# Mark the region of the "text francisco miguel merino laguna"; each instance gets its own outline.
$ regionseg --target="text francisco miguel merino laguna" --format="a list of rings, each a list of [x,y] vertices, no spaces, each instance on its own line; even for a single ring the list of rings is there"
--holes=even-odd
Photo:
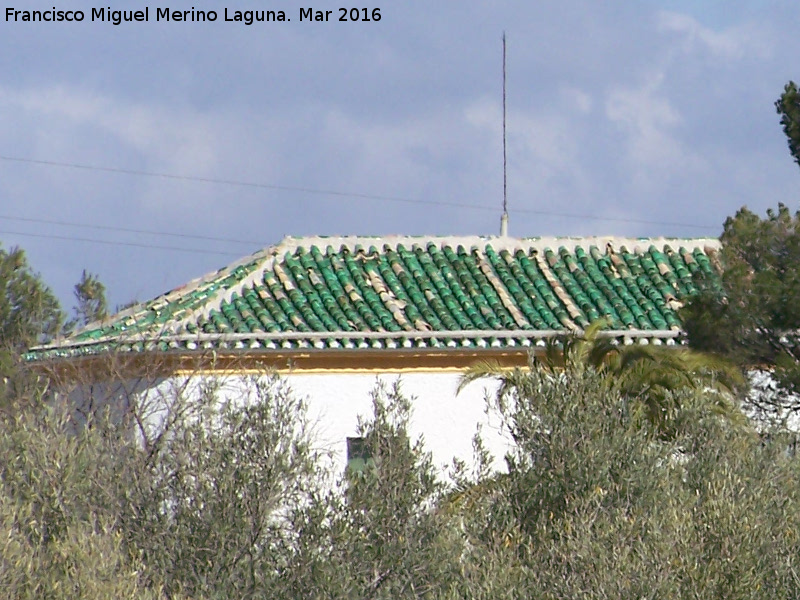
[[[287,21],[291,20],[283,10],[237,10],[225,8],[221,11],[211,10],[174,10],[167,8],[155,8],[152,12],[148,6],[138,10],[115,10],[110,7],[94,8],[90,10],[62,10],[55,8],[43,10],[19,10],[9,6],[5,11],[5,22],[48,22],[81,22],[87,20],[105,22],[117,25],[127,22],[149,22],[152,16],[154,21],[199,22],[214,22],[219,21],[239,23],[246,25],[251,25],[256,22]],[[334,11],[328,10],[317,10],[310,8],[299,8],[299,21],[328,21]],[[365,14],[359,19],[351,18],[346,20],[380,20],[379,11],[376,19],[371,19],[367,9],[361,9]]]

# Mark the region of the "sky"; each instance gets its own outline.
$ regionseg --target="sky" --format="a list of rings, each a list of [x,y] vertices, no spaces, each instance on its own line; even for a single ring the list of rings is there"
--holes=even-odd
[[[718,237],[725,219],[744,205],[760,214],[782,202],[797,208],[800,170],[792,160],[773,104],[789,80],[800,81],[800,8],[795,0],[618,0],[396,1],[357,4],[380,12],[380,20],[339,22],[339,4],[234,0],[158,3],[132,0],[109,8],[149,11],[149,22],[115,24],[91,20],[92,9],[110,5],[76,0],[4,0],[0,22],[0,237],[4,249],[19,246],[68,311],[73,305],[72,288],[86,269],[106,285],[110,306],[148,299],[292,235],[497,235],[503,199],[502,93],[502,34],[507,36],[507,184],[510,235],[521,237],[568,235]],[[7,10],[44,10],[85,11],[84,22],[15,22]],[[225,21],[225,10],[282,10],[290,21],[246,24]],[[156,9],[187,10],[217,10],[216,22],[156,21]],[[328,22],[300,22],[300,7],[331,12]]]

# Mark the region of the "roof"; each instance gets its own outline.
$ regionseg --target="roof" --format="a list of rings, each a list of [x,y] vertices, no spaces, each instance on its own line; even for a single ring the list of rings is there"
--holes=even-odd
[[[599,317],[609,319],[613,336],[646,340],[672,340],[682,334],[676,310],[695,289],[692,279],[697,271],[716,277],[715,255],[720,243],[715,239],[621,238],[400,237],[386,237],[328,237],[288,238],[222,269],[86,327],[68,337],[31,349],[25,359],[33,361],[100,354],[109,351],[198,351],[206,349],[233,349],[257,352],[296,349],[339,350],[401,348],[516,348],[534,345],[553,335],[580,330]]]

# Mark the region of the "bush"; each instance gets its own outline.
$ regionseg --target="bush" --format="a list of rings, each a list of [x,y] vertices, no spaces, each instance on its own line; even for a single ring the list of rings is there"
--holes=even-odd
[[[709,390],[673,390],[670,437],[641,414],[641,405],[592,368],[559,374],[534,368],[530,373],[516,372],[492,404],[517,444],[506,458],[507,472],[498,473],[479,466],[470,477],[462,471],[455,486],[442,483],[422,442],[409,436],[410,402],[398,387],[376,389],[372,414],[359,428],[371,456],[363,470],[334,477],[314,445],[303,402],[276,378],[254,379],[247,388],[205,387],[205,394],[173,399],[168,431],[154,434],[145,450],[125,420],[114,422],[92,417],[79,425],[55,406],[5,421],[0,431],[0,455],[8,457],[0,467],[0,587],[12,598],[434,598],[438,599],[569,598],[795,598],[799,581],[800,469],[791,436],[777,429],[759,432],[718,411]]]
[[[145,589],[140,583],[141,564],[125,544],[120,526],[122,488],[130,473],[130,446],[121,438],[113,439],[99,428],[85,428],[76,432],[69,419],[58,410],[48,409],[39,414],[24,414],[6,421],[0,432],[0,456],[4,457],[0,472],[0,588],[8,598],[67,598],[84,599],[103,598],[144,599],[157,597],[157,588]]]
[[[526,587],[544,598],[630,598],[653,597],[690,598],[744,597],[787,598],[796,596],[800,484],[798,465],[785,436],[775,431],[768,440],[749,428],[717,415],[705,392],[687,391],[675,404],[682,407],[676,436],[666,441],[635,416],[630,400],[620,396],[598,374],[587,371],[560,377],[532,372],[524,395],[509,394],[498,405],[518,446],[509,457],[508,498],[521,534],[517,546],[525,571]]]

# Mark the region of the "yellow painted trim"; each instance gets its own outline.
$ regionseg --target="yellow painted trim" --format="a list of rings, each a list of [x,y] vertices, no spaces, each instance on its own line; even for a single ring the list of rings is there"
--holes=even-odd
[[[505,368],[526,367],[529,362],[529,349],[511,349],[504,348],[476,351],[457,350],[453,351],[432,350],[428,351],[361,351],[261,353],[256,354],[207,352],[200,354],[192,352],[182,353],[116,353],[35,364],[36,370],[47,374],[58,382],[98,381],[115,378],[141,377],[154,379],[160,377],[196,375],[255,375],[276,371],[279,375],[306,374],[459,373],[477,362],[488,360],[497,361]]]

